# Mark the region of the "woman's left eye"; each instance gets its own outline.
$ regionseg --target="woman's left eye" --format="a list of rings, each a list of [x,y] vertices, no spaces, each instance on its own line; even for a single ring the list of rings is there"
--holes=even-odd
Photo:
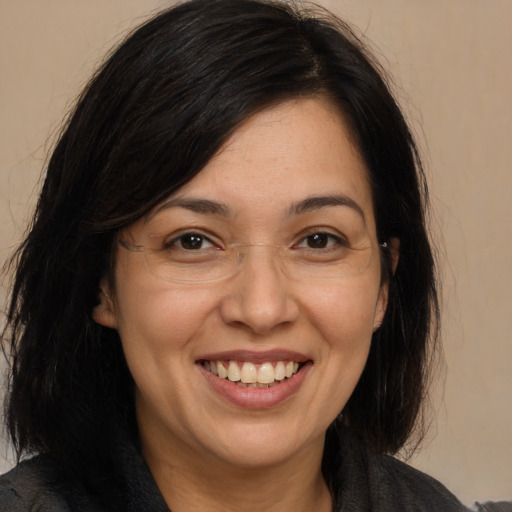
[[[314,233],[305,237],[299,241],[300,242],[293,247],[297,248],[318,249],[326,249],[333,248],[337,246],[345,246],[347,245],[342,238],[329,233],[320,232],[318,233]]]

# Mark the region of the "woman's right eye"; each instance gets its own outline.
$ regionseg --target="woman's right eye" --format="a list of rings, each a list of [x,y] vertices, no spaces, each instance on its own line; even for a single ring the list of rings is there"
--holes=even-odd
[[[189,251],[198,251],[204,249],[215,248],[215,245],[209,238],[202,234],[198,233],[185,233],[174,238],[165,244],[165,248]]]

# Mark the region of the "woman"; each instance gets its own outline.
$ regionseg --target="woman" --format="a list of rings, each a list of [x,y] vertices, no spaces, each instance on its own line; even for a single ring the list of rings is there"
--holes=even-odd
[[[434,264],[425,225],[426,187],[414,141],[378,67],[346,25],[325,13],[309,14],[278,3],[249,0],[192,0],[160,14],[137,30],[114,52],[84,91],[52,155],[31,230],[15,256],[16,272],[5,336],[13,359],[6,420],[19,456],[36,454],[1,479],[0,510],[132,511],[263,510],[317,511],[400,510],[465,510],[458,500],[436,481],[389,456],[421,433],[421,412],[438,315]]]

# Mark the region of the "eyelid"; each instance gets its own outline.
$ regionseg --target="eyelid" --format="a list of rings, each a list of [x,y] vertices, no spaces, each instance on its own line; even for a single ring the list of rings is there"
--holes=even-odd
[[[165,249],[175,244],[182,237],[187,235],[194,234],[203,237],[210,243],[217,248],[226,249],[229,247],[246,246],[252,244],[247,241],[229,242],[225,237],[205,226],[198,223],[197,225],[183,225],[174,229],[162,230],[162,234],[156,233],[147,235],[147,240],[154,240],[151,244],[156,250]],[[333,226],[319,225],[313,225],[299,230],[294,236],[290,236],[288,243],[283,239],[281,243],[269,244],[272,245],[293,248],[298,248],[309,237],[318,234],[326,235],[332,240],[336,241],[340,246],[349,247],[352,245],[350,237],[339,229]],[[293,233],[290,233],[284,237],[287,237]]]
[[[331,250],[337,246],[342,247],[349,247],[349,243],[344,237],[325,231],[315,231],[300,238],[297,243],[293,244],[292,248],[297,249],[302,248],[310,250]],[[300,247],[305,243],[309,237],[313,236],[315,235],[325,235],[332,241],[325,247],[318,248],[306,247]],[[334,241],[334,243],[331,242]]]
[[[343,243],[349,244],[349,237],[338,229],[334,227],[320,226],[313,226],[304,229],[300,231],[296,237],[296,239],[300,242],[310,236],[313,236],[317,234],[323,234],[338,240]]]
[[[161,235],[162,240],[161,247],[165,249],[172,246],[176,246],[176,242],[182,238],[187,235],[196,235],[202,237],[214,247],[223,248],[225,244],[222,244],[217,236],[208,233],[208,230],[195,228],[184,228],[167,235]],[[159,237],[160,235],[154,235],[151,237]]]

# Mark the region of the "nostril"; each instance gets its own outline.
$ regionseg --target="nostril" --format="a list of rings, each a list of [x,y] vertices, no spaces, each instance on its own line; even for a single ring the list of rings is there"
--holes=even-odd
[[[256,262],[247,263],[243,271],[225,287],[225,292],[219,307],[220,314],[224,323],[236,327],[248,328],[253,332],[259,334],[265,334],[282,325],[292,323],[299,318],[299,306],[293,295],[289,291],[284,278],[277,269],[272,270],[266,269],[269,264],[265,263],[265,268],[255,268]]]

